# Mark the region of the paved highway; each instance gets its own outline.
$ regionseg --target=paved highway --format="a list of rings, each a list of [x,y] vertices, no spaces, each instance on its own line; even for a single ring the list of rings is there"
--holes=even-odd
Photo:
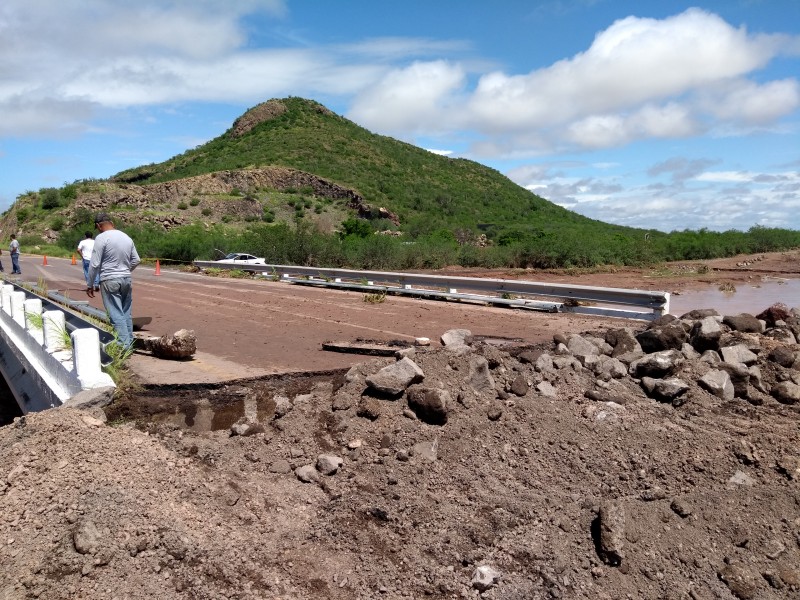
[[[217,278],[163,268],[158,276],[152,267],[140,266],[134,273],[134,316],[150,316],[154,320],[141,335],[162,336],[184,328],[194,330],[198,345],[197,359],[190,364],[135,358],[133,367],[147,380],[169,383],[189,383],[195,381],[211,381],[273,373],[325,370],[349,366],[363,360],[363,356],[322,351],[322,342],[334,340],[412,340],[417,337],[428,337],[436,343],[443,332],[453,328],[465,328],[477,335],[519,338],[532,342],[550,340],[554,332],[590,330],[609,323],[607,319],[573,315],[556,315],[520,310],[390,296],[381,304],[366,303],[361,292],[333,291],[273,281],[267,278],[251,279]],[[72,265],[70,259],[48,258],[46,266],[41,256],[24,255],[21,260],[22,281],[36,282],[43,279],[48,289],[67,294],[71,299],[86,299],[85,288],[81,264]],[[90,303],[102,309],[99,297]]]

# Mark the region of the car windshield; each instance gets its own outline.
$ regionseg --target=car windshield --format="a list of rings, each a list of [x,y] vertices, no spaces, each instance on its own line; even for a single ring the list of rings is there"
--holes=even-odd
[[[239,257],[239,253],[228,253],[223,260],[233,260]]]

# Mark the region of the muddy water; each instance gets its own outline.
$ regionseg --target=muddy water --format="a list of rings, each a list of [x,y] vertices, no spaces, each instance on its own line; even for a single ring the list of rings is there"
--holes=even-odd
[[[693,309],[714,308],[722,315],[733,315],[741,313],[757,314],[773,304],[781,302],[791,307],[800,306],[800,279],[788,279],[766,278],[762,281],[744,284],[737,284],[735,291],[727,292],[721,291],[715,287],[699,290],[688,291],[678,295],[672,294],[670,304],[670,313],[679,316]]]

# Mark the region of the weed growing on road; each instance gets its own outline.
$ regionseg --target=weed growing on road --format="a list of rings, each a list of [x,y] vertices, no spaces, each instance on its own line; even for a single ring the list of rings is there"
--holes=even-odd
[[[386,292],[364,294],[364,302],[369,303],[375,304],[379,304],[384,302],[386,298]]]

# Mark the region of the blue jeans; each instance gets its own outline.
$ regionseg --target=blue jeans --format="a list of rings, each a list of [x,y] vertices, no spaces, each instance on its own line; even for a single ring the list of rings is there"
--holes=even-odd
[[[99,271],[95,278],[94,286],[89,282],[89,272],[90,260],[86,259],[82,259],[83,269],[87,287],[99,287]]]
[[[130,276],[105,280],[100,282],[102,300],[111,322],[116,332],[120,343],[126,348],[131,347],[133,343],[132,302],[132,280]]]
[[[19,253],[11,253],[12,269],[12,274],[22,274],[19,266]]]

